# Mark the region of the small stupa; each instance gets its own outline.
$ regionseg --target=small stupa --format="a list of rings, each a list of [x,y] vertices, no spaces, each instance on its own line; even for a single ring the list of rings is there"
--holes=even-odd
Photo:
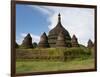
[[[90,38],[88,41],[88,45],[87,46],[88,48],[92,48],[94,46],[92,41],[91,40]]]
[[[39,48],[48,48],[49,47],[48,38],[45,32],[41,35],[40,40],[40,41],[38,45]]]
[[[26,37],[24,39],[21,46],[25,48],[33,48],[32,42],[32,38],[30,34],[28,33]]]
[[[72,42],[72,47],[79,47],[78,41],[76,36],[74,34],[72,37],[71,44]]]
[[[64,34],[65,33],[61,32],[60,33],[58,36],[56,44],[56,47],[66,47],[66,43]]]

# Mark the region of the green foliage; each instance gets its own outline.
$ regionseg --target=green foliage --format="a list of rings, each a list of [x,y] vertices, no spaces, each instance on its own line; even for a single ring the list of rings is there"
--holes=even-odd
[[[26,59],[41,60],[61,60],[62,61],[69,60],[77,58],[85,59],[89,57],[90,55],[91,57],[91,49],[89,49],[85,47],[75,47],[77,48],[74,47],[72,48],[42,48],[28,49],[20,49],[22,48],[16,49],[16,56],[17,54],[16,58],[19,59]]]
[[[33,45],[32,47],[23,45],[19,45],[19,49],[33,49]]]
[[[34,49],[35,48],[37,47],[37,43],[35,41],[33,44]]]
[[[19,46],[16,42],[15,44],[15,47],[18,48],[19,48]]]
[[[91,54],[89,49],[80,47],[78,48],[72,47],[74,48],[69,48],[64,51],[64,59],[71,59],[80,58],[84,59],[90,56]]]

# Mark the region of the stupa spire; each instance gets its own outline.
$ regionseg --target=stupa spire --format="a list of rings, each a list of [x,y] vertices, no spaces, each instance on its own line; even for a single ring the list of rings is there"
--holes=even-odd
[[[59,12],[58,17],[58,23],[61,23],[61,16]]]

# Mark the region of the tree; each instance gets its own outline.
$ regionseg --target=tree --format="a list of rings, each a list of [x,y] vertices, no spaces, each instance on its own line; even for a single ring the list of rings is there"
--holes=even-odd
[[[33,44],[34,49],[35,48],[37,47],[37,43],[35,41]]]

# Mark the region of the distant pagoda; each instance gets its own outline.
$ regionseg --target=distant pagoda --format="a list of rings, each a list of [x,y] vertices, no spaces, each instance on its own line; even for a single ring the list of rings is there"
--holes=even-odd
[[[77,38],[74,34],[71,41],[72,45],[72,47],[78,47],[79,46]]]
[[[21,46],[24,48],[33,48],[32,42],[32,38],[30,34],[28,33],[26,37],[24,39]]]
[[[45,32],[41,35],[40,41],[38,45],[39,48],[48,48],[49,47],[48,38]]]
[[[71,47],[71,38],[68,31],[62,26],[61,21],[61,17],[59,13],[58,18],[58,22],[56,26],[51,30],[49,31],[48,40],[50,47],[56,47],[57,38],[58,38],[60,32],[64,32],[63,33],[65,37],[65,41],[67,45],[65,46],[67,47]]]
[[[90,38],[88,41],[88,45],[87,46],[88,48],[92,48],[94,45],[92,41],[91,40]]]

